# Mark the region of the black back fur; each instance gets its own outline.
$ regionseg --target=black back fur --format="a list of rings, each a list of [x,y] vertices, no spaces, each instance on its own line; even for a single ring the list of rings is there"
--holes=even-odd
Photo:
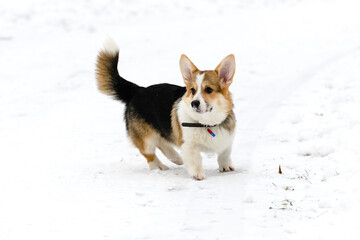
[[[161,135],[161,136],[170,141],[171,131],[171,113],[174,103],[185,94],[186,88],[175,85],[169,84],[159,84],[140,89],[132,98],[126,107],[125,117],[127,129],[128,127],[128,119],[132,118],[129,116],[136,116],[142,118],[147,123],[156,129]]]

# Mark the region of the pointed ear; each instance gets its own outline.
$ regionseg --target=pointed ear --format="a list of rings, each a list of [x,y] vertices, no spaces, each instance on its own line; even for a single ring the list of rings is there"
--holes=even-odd
[[[230,54],[222,60],[220,64],[217,66],[215,70],[218,74],[220,79],[220,83],[222,88],[228,87],[231,85],[235,71],[235,58],[233,54]]]
[[[193,73],[196,71],[198,71],[197,67],[195,66],[185,54],[182,54],[180,60],[179,65],[180,63],[180,68],[185,84],[189,83],[190,82],[195,79],[192,79]]]

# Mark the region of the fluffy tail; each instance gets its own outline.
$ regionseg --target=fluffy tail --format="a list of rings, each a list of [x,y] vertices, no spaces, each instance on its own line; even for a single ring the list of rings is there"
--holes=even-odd
[[[125,103],[129,103],[132,98],[142,87],[128,81],[121,77],[118,72],[117,67],[119,55],[119,50],[117,44],[112,40],[110,39],[105,42],[103,50],[100,51],[97,58],[96,72],[96,76],[98,88],[102,93],[115,97],[115,99],[119,100]]]

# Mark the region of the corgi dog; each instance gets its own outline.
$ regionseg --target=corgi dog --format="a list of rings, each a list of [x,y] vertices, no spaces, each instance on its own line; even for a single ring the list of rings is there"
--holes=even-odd
[[[126,105],[124,116],[128,136],[148,162],[150,169],[168,170],[167,166],[163,164],[155,154],[156,147],[170,160],[174,163],[180,165],[184,162],[190,176],[197,180],[202,180],[206,178],[202,165],[201,152],[213,152],[218,154],[217,159],[220,172],[235,171],[231,158],[232,143],[234,138],[236,121],[233,109],[232,97],[229,88],[233,80],[235,69],[235,57],[231,54],[224,58],[214,70],[200,71],[185,54],[180,57],[180,70],[186,87],[163,83],[144,87],[126,80],[118,74],[118,66],[119,49],[114,41],[108,40],[100,51],[97,58],[96,75],[98,90],[105,94],[112,96]],[[180,156],[174,148],[180,148]]]

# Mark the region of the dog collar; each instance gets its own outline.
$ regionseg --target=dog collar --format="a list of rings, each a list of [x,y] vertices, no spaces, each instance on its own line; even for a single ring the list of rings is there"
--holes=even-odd
[[[187,123],[185,122],[181,124],[184,127],[192,127],[207,128],[208,133],[212,136],[214,137],[216,136],[209,128],[217,126],[218,125],[206,125],[199,123]]]
[[[201,127],[208,128],[218,126],[216,125],[206,125],[199,123],[187,123],[185,122],[181,124],[183,125],[181,126],[186,127]]]

